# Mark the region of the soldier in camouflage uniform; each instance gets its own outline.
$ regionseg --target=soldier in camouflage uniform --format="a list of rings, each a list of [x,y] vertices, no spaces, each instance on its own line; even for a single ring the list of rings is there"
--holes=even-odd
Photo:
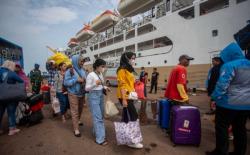
[[[35,64],[34,68],[35,67],[30,73],[30,79],[32,87],[32,92],[36,94],[39,94],[42,80],[41,70],[40,72],[39,67],[40,67],[39,64]]]

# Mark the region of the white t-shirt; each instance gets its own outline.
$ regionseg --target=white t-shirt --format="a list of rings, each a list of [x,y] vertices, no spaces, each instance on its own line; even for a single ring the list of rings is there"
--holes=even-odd
[[[101,85],[96,85],[96,81],[100,80],[101,78],[101,80],[104,85],[104,79],[102,74],[98,74],[98,77],[97,74],[98,73],[92,72],[88,74],[86,80],[86,84],[85,89],[86,91],[97,90],[102,90],[103,88],[103,86]],[[100,76],[100,79],[99,78]],[[105,89],[105,86],[104,87]]]

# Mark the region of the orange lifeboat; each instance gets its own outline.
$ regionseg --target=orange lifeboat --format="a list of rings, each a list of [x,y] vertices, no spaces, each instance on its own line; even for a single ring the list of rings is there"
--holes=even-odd
[[[95,34],[91,29],[89,25],[85,25],[85,27],[76,34],[76,38],[77,40],[82,42],[87,40],[91,38],[91,37],[95,35]]]
[[[68,43],[68,47],[72,48],[78,45],[78,42],[76,38],[71,38],[69,42]]]
[[[137,15],[137,14],[145,12],[149,10],[158,3],[162,1],[163,0],[120,0],[119,4],[118,5],[118,10],[120,14],[121,15],[125,17],[129,17]]]
[[[117,23],[119,19],[118,15],[117,15],[113,12],[109,10],[106,11],[99,16],[94,19],[91,23],[90,26],[93,31],[97,33],[97,32],[101,32],[104,31],[113,26]]]

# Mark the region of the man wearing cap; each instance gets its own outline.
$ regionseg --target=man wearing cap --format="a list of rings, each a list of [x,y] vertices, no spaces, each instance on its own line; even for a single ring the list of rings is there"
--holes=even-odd
[[[187,94],[187,72],[186,67],[188,67],[190,62],[190,60],[194,60],[195,59],[187,55],[181,55],[179,58],[179,64],[175,67],[172,70],[170,74],[167,87],[165,93],[165,97],[173,101],[173,103],[177,104],[181,104],[188,103],[189,99],[188,95]]]

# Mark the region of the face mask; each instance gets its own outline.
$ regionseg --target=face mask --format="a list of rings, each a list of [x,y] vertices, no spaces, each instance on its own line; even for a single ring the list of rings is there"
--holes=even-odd
[[[135,60],[133,59],[131,60],[130,61],[130,65],[134,66],[135,64]]]
[[[101,71],[103,74],[105,72],[105,68],[102,68]]]

